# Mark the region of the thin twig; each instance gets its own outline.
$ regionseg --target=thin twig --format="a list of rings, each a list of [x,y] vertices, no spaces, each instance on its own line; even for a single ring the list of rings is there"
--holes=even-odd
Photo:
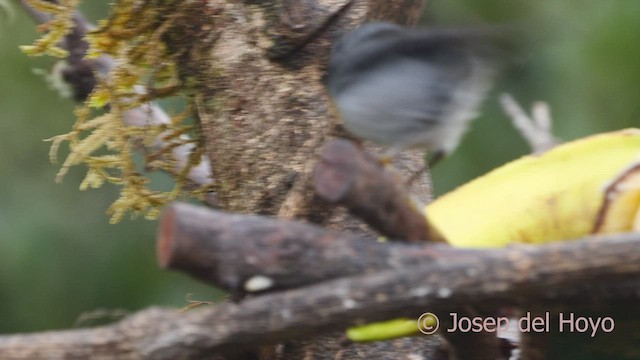
[[[532,116],[530,117],[516,101],[511,95],[505,93],[501,95],[499,99],[504,111],[511,119],[513,124],[520,133],[525,139],[534,153],[541,153],[554,147],[558,144],[558,140],[552,135],[552,121],[548,104],[541,102],[534,103],[532,107]]]

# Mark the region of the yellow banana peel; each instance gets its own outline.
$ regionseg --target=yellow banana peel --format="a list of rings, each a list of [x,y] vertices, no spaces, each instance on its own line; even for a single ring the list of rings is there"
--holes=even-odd
[[[431,225],[435,226],[451,245],[458,247],[499,247],[514,243],[526,243],[539,244],[555,241],[571,240],[591,234],[628,232],[640,230],[640,129],[626,129],[619,131],[595,135],[562,144],[543,154],[526,156],[509,163],[454,190],[426,206],[425,211]],[[418,333],[417,321],[398,319],[350,328],[346,335],[353,341],[371,341],[389,339]]]
[[[499,247],[514,243],[540,243],[573,239],[594,233],[628,232],[638,228],[640,197],[640,129],[627,129],[619,131],[595,135],[562,144],[539,156],[533,155],[522,157],[468,183],[439,198],[427,206],[425,210],[429,221],[440,231],[450,244],[457,247]]]

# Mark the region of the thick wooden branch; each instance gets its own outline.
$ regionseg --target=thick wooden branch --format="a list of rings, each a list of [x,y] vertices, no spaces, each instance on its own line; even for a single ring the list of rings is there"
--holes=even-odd
[[[179,323],[181,316],[177,311],[157,308],[151,308],[130,316],[113,325],[87,329],[44,332],[33,334],[20,334],[0,336],[0,360],[46,359],[101,359],[105,360],[116,359],[147,359],[148,345],[161,340],[162,336],[179,326],[185,327]]]
[[[373,239],[357,237],[333,231],[329,231],[314,225],[291,221],[285,221],[256,216],[236,215],[183,203],[174,203],[166,209],[161,219],[158,234],[158,258],[161,266],[186,272],[195,277],[224,289],[235,295],[241,295],[245,293],[287,289],[316,283],[325,280],[394,268],[400,268],[427,262],[448,261],[457,258],[474,256],[475,251],[454,249],[444,243],[424,246],[395,242],[380,242]]]
[[[331,141],[324,146],[319,160],[315,167],[313,180],[316,192],[320,197],[330,202],[344,205],[351,213],[360,218],[379,232],[393,239],[405,239],[411,241],[422,241],[426,240],[443,241],[442,237],[434,228],[430,227],[417,201],[412,199],[409,191],[400,175],[385,168],[377,158],[355,146],[352,142],[340,139]]]
[[[465,260],[472,263],[480,255],[486,254],[486,250],[454,249],[442,244],[435,244],[424,246],[394,242],[382,243],[369,239],[350,236],[325,230],[313,225],[242,215],[234,215],[185,204],[174,204],[164,213],[159,233],[158,254],[162,266],[184,271],[205,281],[227,289],[237,296],[247,292],[279,290],[312,284],[323,280],[386,269],[407,267],[423,263],[434,264]],[[445,333],[459,359],[471,359],[498,351],[495,334],[451,334]],[[451,309],[461,315],[469,311],[471,304],[461,308]],[[493,250],[497,255],[502,250]]]
[[[588,304],[609,305],[618,302],[638,300],[637,286],[640,282],[640,234],[628,234],[537,246],[519,245],[504,249],[478,250],[475,258],[432,264],[425,264],[325,282],[317,285],[249,299],[239,304],[228,303],[180,315],[168,310],[154,310],[140,313],[115,325],[95,329],[0,337],[0,353],[3,359],[34,358],[53,350],[63,358],[68,354],[81,354],[74,358],[88,358],[94,351],[108,358],[142,358],[151,359],[206,358],[216,353],[227,354],[246,348],[290,339],[307,337],[356,324],[404,316],[415,317],[427,310],[445,318],[451,309],[469,306],[489,310],[511,304],[526,307],[529,303],[538,306],[562,304],[572,310]],[[124,354],[128,357],[111,357],[110,353]]]

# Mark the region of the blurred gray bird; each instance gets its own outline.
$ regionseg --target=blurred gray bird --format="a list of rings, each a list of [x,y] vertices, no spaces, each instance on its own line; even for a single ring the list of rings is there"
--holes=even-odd
[[[475,117],[479,106],[489,89],[499,64],[497,47],[494,43],[495,31],[484,29],[447,30],[409,29],[394,24],[377,22],[365,24],[343,36],[333,47],[325,82],[335,107],[347,130],[357,137],[390,147],[391,155],[410,148],[425,148],[428,152],[432,163],[453,151],[457,146],[470,121]]]

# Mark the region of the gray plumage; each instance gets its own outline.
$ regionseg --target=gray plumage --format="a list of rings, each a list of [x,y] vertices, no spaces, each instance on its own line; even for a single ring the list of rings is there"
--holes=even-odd
[[[370,23],[361,26],[340,39],[333,48],[326,80],[327,87],[346,128],[356,136],[389,146],[396,151],[422,146],[432,152],[446,154],[454,150],[489,89],[497,67],[495,46],[490,40],[493,35],[481,30],[434,30],[424,29],[414,30],[387,23]]]

